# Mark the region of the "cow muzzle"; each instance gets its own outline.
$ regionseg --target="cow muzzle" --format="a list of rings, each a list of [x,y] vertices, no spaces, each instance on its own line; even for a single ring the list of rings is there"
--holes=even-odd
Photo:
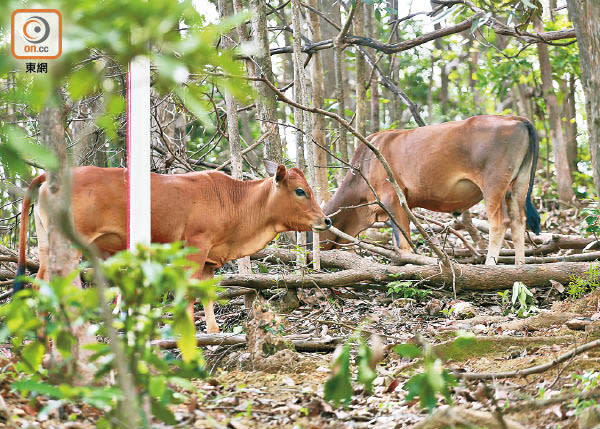
[[[323,218],[319,224],[312,225],[312,229],[318,232],[319,231],[323,231],[327,230],[332,226],[332,222],[330,218],[326,217],[324,218]]]

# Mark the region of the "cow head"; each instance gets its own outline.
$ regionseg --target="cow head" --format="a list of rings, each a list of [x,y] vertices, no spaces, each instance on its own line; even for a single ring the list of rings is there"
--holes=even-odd
[[[271,200],[275,219],[278,229],[296,231],[325,231],[331,226],[331,221],[323,212],[315,199],[313,192],[301,170],[294,168],[287,170],[285,166],[265,160],[264,164],[267,172],[272,177],[273,185],[271,193]]]

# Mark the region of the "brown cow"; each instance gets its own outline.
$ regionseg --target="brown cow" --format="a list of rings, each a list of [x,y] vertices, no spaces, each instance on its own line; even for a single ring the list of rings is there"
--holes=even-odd
[[[535,129],[527,119],[515,116],[476,116],[466,120],[427,126],[411,130],[392,130],[375,133],[368,138],[382,153],[395,173],[395,177],[406,196],[409,207],[419,207],[438,212],[462,212],[484,199],[490,226],[490,237],[486,264],[496,264],[506,228],[510,223],[515,249],[515,263],[524,264],[525,207],[527,212],[527,224],[535,233],[539,233],[539,217],[530,200],[538,154],[538,144]],[[335,214],[340,208],[365,204],[374,201],[374,196],[360,175],[349,171],[337,191],[325,207],[324,212],[331,217],[334,226],[353,237],[377,220],[387,219],[387,215],[379,206],[369,205],[353,209],[343,209]],[[409,219],[404,213],[382,166],[366,145],[360,145],[355,152],[351,165],[360,169],[378,194],[382,202],[397,218],[402,229],[409,235]],[[328,232],[320,236],[329,240],[324,247],[328,249],[343,241]],[[411,251],[410,244],[400,235],[399,249]]]
[[[186,245],[196,247],[199,252],[188,257],[200,267],[193,277],[200,279],[212,277],[215,270],[228,261],[252,254],[261,249],[281,231],[325,231],[331,224],[316,202],[312,191],[300,169],[294,168],[287,170],[284,166],[265,161],[266,170],[272,177],[260,180],[244,181],[236,180],[220,172],[213,171],[171,175],[151,174],[151,236],[153,242],[164,243],[184,241]],[[112,254],[126,248],[127,230],[126,169],[115,168],[79,167],[72,170],[72,207],[75,229],[104,254]],[[50,197],[43,173],[31,183],[23,203],[19,248],[19,273],[24,272],[25,252],[30,197],[34,189],[41,184],[39,195],[40,203],[34,208],[39,247],[40,265],[37,277],[47,279],[48,254],[47,215],[44,211],[44,200]],[[213,310],[213,302],[204,305],[208,333],[219,332]],[[15,292],[22,286],[15,282]]]

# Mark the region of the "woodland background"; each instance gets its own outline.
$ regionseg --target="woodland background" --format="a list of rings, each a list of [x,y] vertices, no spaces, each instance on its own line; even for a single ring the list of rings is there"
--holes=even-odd
[[[48,74],[26,73],[24,63],[12,60],[5,40],[10,28],[3,21],[0,68],[0,282],[2,299],[8,299],[14,277],[21,202],[27,184],[45,167],[59,186],[67,165],[126,166],[126,64],[139,53],[150,56],[152,63],[152,172],[173,174],[214,168],[243,179],[263,177],[262,158],[300,167],[322,201],[327,201],[341,182],[360,137],[385,129],[410,128],[486,114],[523,115],[533,122],[541,139],[533,198],[542,218],[542,236],[529,238],[528,267],[479,268],[487,229],[481,204],[472,209],[474,227],[448,216],[416,209],[434,243],[451,257],[438,266],[427,239],[413,231],[421,259],[399,260],[390,245],[390,229],[381,224],[360,239],[359,255],[323,252],[321,259],[304,251],[306,237],[289,237],[255,257],[224,267],[221,297],[234,298],[219,313],[230,339],[204,337],[205,362],[190,386],[164,372],[158,386],[133,365],[127,372],[113,349],[115,373],[131,373],[132,380],[117,378],[119,392],[94,390],[53,390],[58,370],[40,370],[44,347],[14,327],[15,307],[3,307],[7,323],[0,332],[5,360],[0,407],[7,425],[31,421],[59,424],[69,414],[82,425],[96,424],[103,415],[114,426],[151,416],[165,422],[211,426],[215,420],[235,427],[301,424],[330,424],[332,417],[347,427],[429,424],[414,397],[430,410],[453,398],[460,406],[443,409],[441,420],[506,428],[537,421],[540,427],[568,427],[584,420],[584,409],[594,409],[598,376],[596,359],[589,336],[564,323],[582,315],[594,321],[600,275],[594,265],[598,215],[600,120],[600,6],[592,0],[547,0],[319,1],[220,0],[216,2],[71,1],[52,2],[64,14],[65,54],[49,66]],[[297,349],[277,356],[277,367],[249,343],[247,353],[240,351],[253,332],[239,297],[263,288],[267,298],[286,296],[266,320],[254,315],[266,336],[283,331]],[[479,334],[473,357],[449,353],[453,343],[439,332],[468,329]],[[537,378],[529,379],[514,369],[534,367],[550,354],[556,356],[588,341]],[[131,321],[123,314],[123,324],[102,334],[114,344]],[[135,264],[125,257],[104,268],[111,286],[118,285],[115,263]],[[34,227],[29,225],[30,270],[37,269]],[[55,252],[67,254],[68,239],[56,233]],[[52,272],[66,277],[75,267],[62,265],[59,257]],[[186,366],[198,357],[178,342]],[[156,300],[176,286],[156,283]],[[22,2],[13,2],[0,8],[6,18]],[[123,342],[123,362],[138,355]],[[35,354],[34,370],[17,366]],[[171,317],[176,333],[179,304],[175,301]],[[77,360],[66,346],[62,357],[73,365]],[[466,323],[455,306],[469,304]],[[181,257],[176,249],[163,255],[166,262]],[[514,252],[506,248],[501,261],[510,264]],[[84,318],[65,311],[63,323]],[[509,375],[480,375],[502,367]],[[421,363],[424,369],[420,380],[410,378]],[[327,354],[342,343],[330,367]],[[382,340],[361,341],[366,334],[378,334]],[[157,331],[146,338],[168,342]],[[76,343],[76,328],[63,328]],[[34,309],[19,322],[38,318]],[[61,328],[48,335],[59,343]],[[409,342],[416,346],[394,348],[395,344]],[[458,300],[453,286],[464,289]],[[37,296],[39,306],[52,304]],[[585,301],[573,301],[592,291]],[[462,381],[456,387],[449,374]],[[442,361],[455,366],[442,370]]]

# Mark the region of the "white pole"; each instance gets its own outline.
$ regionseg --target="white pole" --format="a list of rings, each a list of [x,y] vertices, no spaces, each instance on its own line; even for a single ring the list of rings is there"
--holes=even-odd
[[[128,110],[127,123],[127,158],[128,198],[128,249],[133,250],[137,243],[150,244],[151,239],[150,226],[151,207],[150,202],[150,77],[150,63],[148,57],[138,56],[130,62],[128,77],[127,106]]]

